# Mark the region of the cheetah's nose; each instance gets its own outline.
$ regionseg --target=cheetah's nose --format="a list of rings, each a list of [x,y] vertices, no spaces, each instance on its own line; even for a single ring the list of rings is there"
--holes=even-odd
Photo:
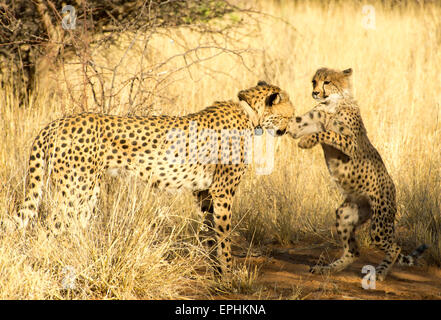
[[[301,122],[302,118],[300,117],[296,117],[296,121],[297,123]]]
[[[315,91],[312,92],[312,97],[315,98],[319,95],[319,92]]]

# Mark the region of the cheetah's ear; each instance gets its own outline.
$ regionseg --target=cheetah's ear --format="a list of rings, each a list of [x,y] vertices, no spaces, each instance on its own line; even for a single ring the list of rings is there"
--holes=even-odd
[[[269,85],[266,81],[262,80],[259,80],[257,84],[257,86]]]
[[[281,97],[279,93],[273,93],[266,98],[265,103],[266,106],[272,106],[276,104],[280,103],[281,99]]]
[[[343,70],[343,74],[346,76],[351,76],[353,72],[352,68],[348,68],[348,69]]]

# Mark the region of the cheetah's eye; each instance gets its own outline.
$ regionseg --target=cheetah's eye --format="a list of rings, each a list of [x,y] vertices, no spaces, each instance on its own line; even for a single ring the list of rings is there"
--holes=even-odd
[[[325,86],[326,85],[330,84],[330,81],[324,81]]]
[[[316,85],[316,80],[312,80],[313,87],[314,86]]]

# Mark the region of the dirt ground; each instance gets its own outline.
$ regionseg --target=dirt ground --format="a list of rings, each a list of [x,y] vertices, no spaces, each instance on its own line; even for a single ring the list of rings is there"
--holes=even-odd
[[[227,299],[328,299],[351,300],[355,299],[394,300],[407,299],[405,300],[441,299],[441,269],[431,266],[425,266],[423,261],[419,266],[408,267],[395,265],[389,274],[386,280],[382,282],[376,281],[374,289],[363,289],[362,280],[366,275],[361,272],[364,265],[375,265],[379,263],[383,256],[381,252],[371,248],[362,249],[360,258],[344,271],[331,275],[317,275],[309,273],[309,267],[315,263],[324,251],[327,260],[332,260],[341,253],[341,249],[324,244],[315,246],[307,245],[296,245],[295,247],[273,248],[270,253],[257,257],[246,258],[236,257],[237,261],[253,266],[257,266],[258,276],[249,294],[239,294],[226,296]]]

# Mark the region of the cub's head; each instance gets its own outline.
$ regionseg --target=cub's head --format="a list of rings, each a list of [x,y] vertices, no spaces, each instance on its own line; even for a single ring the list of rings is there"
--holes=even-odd
[[[294,114],[294,108],[290,101],[287,93],[276,86],[268,84],[264,81],[259,81],[257,86],[238,92],[238,97],[241,105],[253,123],[254,126],[260,126],[265,129],[272,129],[274,134],[278,136],[283,135],[286,131],[289,121]]]
[[[319,68],[313,77],[312,82],[313,89],[312,92],[312,97],[320,102],[338,99],[346,97],[352,97],[352,70],[351,68],[341,71],[331,69],[327,68]]]

